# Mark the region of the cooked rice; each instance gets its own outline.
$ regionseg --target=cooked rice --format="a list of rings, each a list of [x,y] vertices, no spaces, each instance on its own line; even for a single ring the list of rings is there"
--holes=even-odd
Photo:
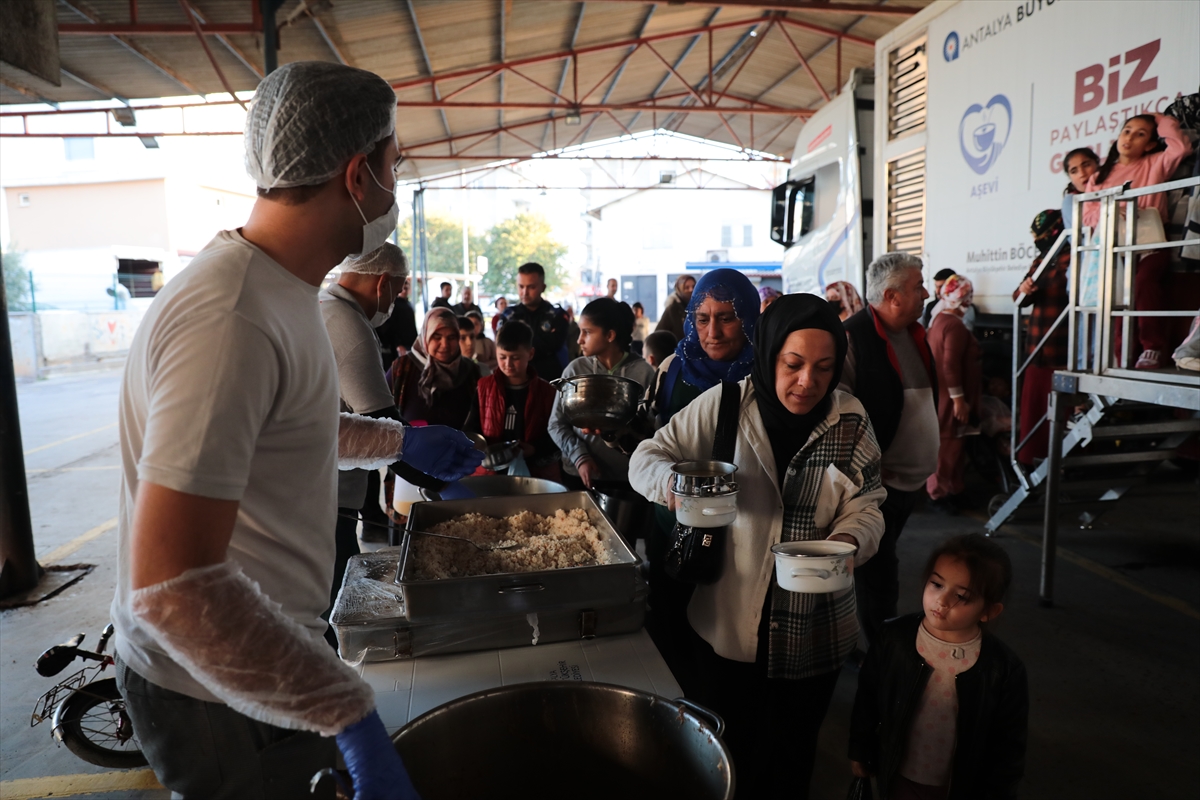
[[[411,546],[415,564],[414,579],[426,580],[489,574],[530,572],[611,563],[611,558],[598,530],[592,525],[584,509],[560,510],[550,517],[526,511],[504,518],[497,518],[475,513],[463,515],[432,526],[430,531],[465,538],[485,546],[520,544],[518,549],[484,552],[462,542],[418,535],[414,536]]]

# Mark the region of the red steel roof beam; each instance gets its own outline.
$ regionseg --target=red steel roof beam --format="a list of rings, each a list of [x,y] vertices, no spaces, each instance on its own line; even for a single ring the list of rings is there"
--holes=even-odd
[[[190,23],[193,30],[221,83],[233,100],[246,111],[246,105],[237,96],[223,71],[219,65],[200,28],[200,24],[194,15],[188,0],[178,0],[180,7]]]
[[[737,144],[742,150],[745,150],[745,146],[730,125],[723,114],[718,114],[719,118],[726,129]]]
[[[831,14],[853,14],[873,16],[911,17],[921,9],[897,6],[886,7],[842,2],[829,2],[822,0],[669,0],[670,5],[715,6],[727,8],[748,8],[802,13]],[[643,5],[647,0],[605,0],[609,2],[637,2]]]
[[[729,92],[739,76],[741,72],[748,63],[761,43],[766,37],[777,22],[776,18],[771,18],[766,27],[761,34],[755,37],[756,40],[747,54],[742,60],[731,79],[726,83],[725,87],[717,96],[716,100],[711,102],[714,105],[718,104]],[[711,88],[714,81],[711,78],[711,70],[709,83]]]
[[[830,101],[831,97],[820,82],[806,59],[785,29],[781,27],[781,31],[799,61],[812,81],[815,85],[826,102]]]
[[[805,31],[822,34],[873,49],[875,45],[873,40],[832,29],[793,19],[785,16],[780,18],[780,22]]]
[[[111,36],[191,36],[196,34],[189,24],[149,23],[96,23],[92,24],[76,23],[60,23],[58,27],[58,34],[69,36]],[[202,34],[207,35],[230,34],[243,34],[252,35],[262,33],[251,23],[210,23],[200,25]]]
[[[447,101],[456,96],[501,73],[504,69],[498,68],[467,84],[441,97],[442,101]]]
[[[431,83],[467,77],[492,70],[498,67],[505,68],[518,67],[548,62],[616,49],[631,47],[638,44],[645,45],[654,42],[688,37],[712,31],[717,31],[733,28],[745,28],[751,22],[747,20],[738,20],[695,28],[640,37],[613,42],[596,44],[570,50],[516,59],[500,63],[491,63],[444,73],[393,82],[390,86],[397,91]]]
[[[672,65],[651,45],[647,44],[647,48],[663,63],[674,77],[681,82],[689,94],[702,106],[707,106],[707,104],[701,95],[693,89],[688,81],[682,77]]]
[[[775,107],[759,104],[744,108],[725,106],[688,106],[649,104],[643,101],[631,103],[601,104],[589,104],[573,107],[583,114],[595,113],[599,114],[614,111],[652,111],[700,113],[751,113],[778,116],[808,117],[815,113],[813,109]],[[560,109],[564,106],[551,103],[482,101],[472,102],[418,101],[398,101],[397,108],[465,109],[538,110]]]
[[[538,88],[566,103],[573,104],[573,101],[537,81],[532,79],[511,67],[505,67],[506,71],[511,73],[523,79]]]
[[[601,86],[607,82],[609,78],[628,62],[629,58],[640,48],[640,44],[633,46],[627,54],[620,59],[616,65],[599,81],[579,99],[580,103],[586,102],[587,98],[596,92]]]

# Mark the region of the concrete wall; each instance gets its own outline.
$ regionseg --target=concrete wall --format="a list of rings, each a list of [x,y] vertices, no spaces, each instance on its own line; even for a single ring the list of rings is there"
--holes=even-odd
[[[23,251],[78,248],[118,245],[140,246],[166,249],[170,247],[165,179],[158,179],[37,186],[5,186],[11,240],[14,247]],[[22,204],[22,196],[27,196],[27,202]]]
[[[107,358],[122,356],[127,353],[144,313],[141,308],[120,311],[98,312],[52,311],[10,314],[9,322],[13,340],[13,357],[16,374],[20,377],[33,378],[45,370],[63,366],[82,364]]]
[[[37,335],[36,315],[31,313],[11,313],[8,317],[15,375],[19,379],[29,379],[37,377],[39,363]]]

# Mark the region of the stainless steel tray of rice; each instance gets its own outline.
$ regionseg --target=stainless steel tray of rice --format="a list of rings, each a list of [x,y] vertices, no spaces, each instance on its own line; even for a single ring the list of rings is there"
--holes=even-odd
[[[645,588],[638,556],[630,550],[587,491],[552,494],[414,503],[401,547],[396,583],[401,589],[409,621],[433,621],[476,614],[530,613],[552,608],[610,606],[630,602]],[[517,549],[485,552],[463,542],[414,534],[414,529],[463,536],[485,545],[517,542]]]
[[[631,602],[587,608],[568,607],[527,613],[465,616],[431,622],[411,622],[406,615],[401,590],[394,580],[400,557],[399,548],[351,556],[329,623],[336,633],[340,657],[351,663],[381,661],[543,644],[631,633],[641,629],[644,619],[647,588],[644,584]]]

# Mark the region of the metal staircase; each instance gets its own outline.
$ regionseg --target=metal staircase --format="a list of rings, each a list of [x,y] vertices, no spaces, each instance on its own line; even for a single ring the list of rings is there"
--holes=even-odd
[[[1135,241],[1138,196],[1200,186],[1198,177],[1137,189],[1125,186],[1074,196],[1072,231],[1064,231],[1043,260],[1034,282],[1064,247],[1071,247],[1069,304],[1022,363],[1020,306],[1014,309],[1011,462],[1018,484],[1011,495],[994,499],[985,528],[990,536],[1030,497],[1045,496],[1041,601],[1051,605],[1059,502],[1066,469],[1072,499],[1117,500],[1136,484],[1150,482],[1163,463],[1175,456],[1179,446],[1200,429],[1200,373],[1174,369],[1136,370],[1129,367],[1133,354],[1133,320],[1140,317],[1194,317],[1197,311],[1135,310],[1133,278],[1140,252],[1200,244],[1200,240],[1123,244]],[[1048,411],[1024,439],[1018,442],[1019,379],[1054,331],[1064,324],[1069,325],[1068,369],[1055,372]],[[1016,460],[1016,454],[1042,425],[1050,425],[1049,457],[1030,472]],[[1081,231],[1081,202],[1100,201],[1096,245],[1087,231]],[[1096,275],[1097,297],[1081,298],[1081,272]],[[1061,408],[1070,396],[1088,399],[1069,421],[1064,422]]]

